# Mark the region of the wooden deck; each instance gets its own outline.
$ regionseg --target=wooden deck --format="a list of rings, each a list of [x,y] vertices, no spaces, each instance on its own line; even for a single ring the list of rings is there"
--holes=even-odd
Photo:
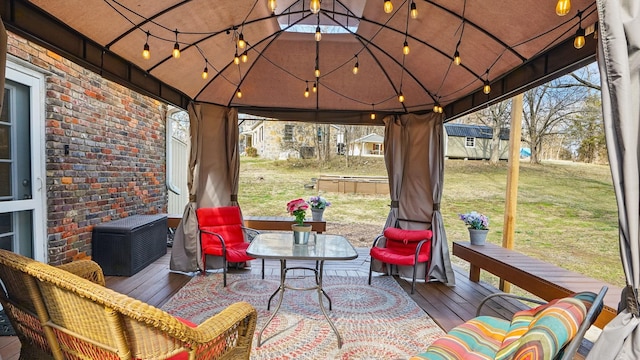
[[[466,271],[460,268],[454,268],[456,277],[456,286],[449,287],[440,283],[417,283],[415,295],[410,295],[416,303],[430,315],[440,327],[447,331],[453,327],[475,316],[475,310],[480,301],[486,296],[499,290],[483,282],[476,283],[469,280]],[[132,277],[122,277],[110,276],[106,277],[106,284],[109,288],[155,306],[160,307],[191,279],[190,276],[169,272],[170,248],[167,254]],[[359,257],[351,261],[344,261],[326,262],[324,267],[326,275],[355,276],[367,277],[369,269],[369,261],[368,248],[358,248]],[[20,344],[16,337],[5,337],[0,337],[0,359],[7,360],[15,360],[19,359]],[[513,312],[523,308],[522,303],[512,302],[499,302],[490,304],[484,314],[510,318]],[[265,274],[279,275],[279,261],[265,261]],[[255,273],[260,273],[260,261],[255,259],[250,270],[230,270],[230,272],[243,271],[251,271]],[[395,278],[409,295],[411,288],[410,281]],[[295,266],[293,262],[288,265]]]

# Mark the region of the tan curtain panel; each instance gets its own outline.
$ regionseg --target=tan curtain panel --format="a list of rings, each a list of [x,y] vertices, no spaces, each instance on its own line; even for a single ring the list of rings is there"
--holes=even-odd
[[[640,319],[638,295],[640,280],[640,138],[640,2],[625,0],[597,0],[598,12],[600,22],[599,27],[598,63],[600,70],[602,90],[602,104],[606,138],[613,183],[616,195],[619,217],[619,237],[621,257],[626,277],[627,286],[622,293],[618,316],[605,327],[601,335],[588,355],[587,359],[597,360],[618,359],[624,360],[640,359]]]
[[[429,113],[422,115],[409,114],[398,116],[389,116],[384,118],[385,128],[385,160],[389,180],[391,208],[384,228],[397,227],[405,229],[432,229],[433,233],[431,265],[429,269],[418,269],[421,278],[426,278],[430,281],[439,281],[449,285],[455,285],[455,277],[451,266],[447,240],[440,210],[440,203],[443,187],[444,158],[443,135],[443,118],[441,114]],[[412,267],[398,267],[401,276],[411,276]],[[374,269],[380,270],[379,264],[374,264]]]
[[[237,198],[239,174],[238,125],[237,110],[209,104],[190,103],[189,108],[191,147],[188,180],[190,200],[184,211],[182,220],[175,234],[170,267],[174,271],[190,272],[202,269],[202,264],[197,221],[195,210],[201,207],[212,207],[237,205]],[[218,268],[222,266],[221,258],[212,258],[206,265],[211,268]]]

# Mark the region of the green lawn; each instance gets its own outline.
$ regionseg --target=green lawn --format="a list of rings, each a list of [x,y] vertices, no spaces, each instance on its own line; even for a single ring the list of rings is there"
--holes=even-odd
[[[608,166],[563,162],[554,162],[536,166],[525,163],[520,164],[516,226],[515,249],[534,257],[620,286],[624,286],[624,277],[619,256],[617,207]],[[287,201],[300,197],[305,198],[317,194],[317,190],[304,189],[304,185],[323,174],[344,175],[387,175],[382,158],[354,158],[351,168],[345,168],[342,159],[318,166],[315,161],[273,161],[242,157],[241,162],[239,201],[246,215],[288,216],[284,207]],[[490,227],[488,241],[498,244],[502,242],[507,173],[506,163],[494,166],[482,161],[447,160],[445,164],[445,183],[441,208],[449,241],[468,239],[468,232],[457,214],[475,210],[490,217]],[[360,195],[329,193],[323,195],[333,203],[324,217],[329,223],[346,224],[367,224],[382,227],[388,213],[389,196]]]

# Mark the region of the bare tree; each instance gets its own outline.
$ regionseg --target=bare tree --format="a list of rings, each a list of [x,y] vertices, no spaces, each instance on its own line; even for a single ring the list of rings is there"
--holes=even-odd
[[[474,114],[477,119],[477,121],[486,126],[492,128],[491,152],[490,159],[490,163],[497,164],[500,158],[500,136],[503,129],[508,128],[510,121],[511,103],[510,99],[502,102],[492,105]]]
[[[566,128],[566,122],[572,120],[576,114],[580,113],[585,95],[584,88],[560,86],[567,83],[561,79],[557,79],[525,92],[524,96],[523,127],[524,125],[523,140],[529,143],[531,151],[531,163],[540,163],[540,156],[545,137],[554,135]]]

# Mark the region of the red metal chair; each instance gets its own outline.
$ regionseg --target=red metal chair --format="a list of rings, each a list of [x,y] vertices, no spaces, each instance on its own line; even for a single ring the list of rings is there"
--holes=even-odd
[[[226,276],[228,263],[243,263],[255,259],[247,255],[246,250],[253,238],[258,232],[258,231],[244,227],[239,207],[235,206],[229,206],[225,207],[205,208],[199,208],[195,211],[197,217],[202,251],[203,271],[204,274],[206,270],[206,255],[222,257],[223,261],[223,283],[226,288]],[[262,276],[264,279],[264,260],[262,266]]]
[[[413,266],[412,286],[411,295],[415,290],[418,263],[426,263],[427,270],[430,262],[432,230],[407,230],[389,227],[385,229],[382,235],[376,237],[370,250],[371,262],[368,283],[370,286],[373,268],[373,259],[377,260],[385,264],[400,266]],[[379,246],[380,239],[386,239],[384,245]]]

